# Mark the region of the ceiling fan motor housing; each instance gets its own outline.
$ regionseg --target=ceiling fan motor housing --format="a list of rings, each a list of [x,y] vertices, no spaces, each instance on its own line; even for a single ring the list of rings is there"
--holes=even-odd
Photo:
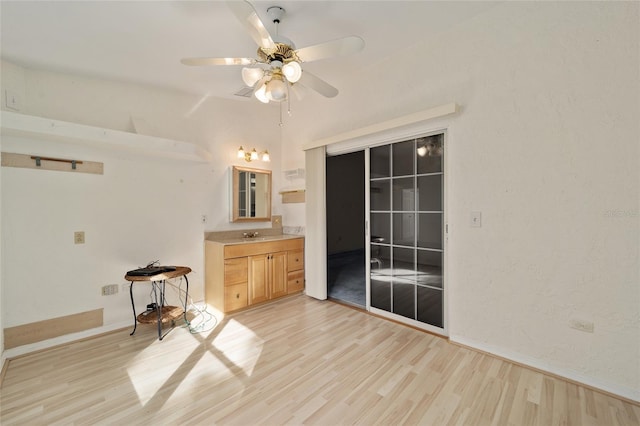
[[[284,43],[276,42],[275,45],[275,49],[258,48],[257,53],[258,58],[259,62],[267,63],[269,64],[273,61],[279,61],[284,64],[291,61],[295,61],[300,62],[296,54],[294,49],[289,45]]]

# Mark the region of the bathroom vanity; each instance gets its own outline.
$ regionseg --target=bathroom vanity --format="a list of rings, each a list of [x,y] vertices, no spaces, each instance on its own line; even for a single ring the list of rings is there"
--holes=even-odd
[[[304,238],[299,236],[281,234],[248,238],[205,239],[205,299],[208,304],[225,313],[231,312],[304,291]]]

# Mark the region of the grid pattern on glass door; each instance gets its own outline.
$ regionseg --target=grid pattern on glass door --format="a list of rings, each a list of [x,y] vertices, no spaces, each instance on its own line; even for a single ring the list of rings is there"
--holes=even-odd
[[[444,133],[406,141],[370,148],[370,218],[371,306],[443,329],[443,147]]]

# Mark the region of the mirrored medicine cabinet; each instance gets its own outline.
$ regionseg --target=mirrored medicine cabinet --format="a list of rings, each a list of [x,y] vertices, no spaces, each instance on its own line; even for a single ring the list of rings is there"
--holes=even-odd
[[[232,197],[231,222],[246,222],[271,221],[271,171],[237,166],[232,166],[232,183],[231,187]]]

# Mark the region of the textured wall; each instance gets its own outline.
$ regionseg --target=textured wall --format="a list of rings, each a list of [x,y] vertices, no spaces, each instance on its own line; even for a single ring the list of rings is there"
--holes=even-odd
[[[134,125],[145,134],[196,143],[212,153],[215,161],[207,164],[156,157],[152,152],[141,154],[82,143],[73,143],[3,135],[1,148],[6,151],[104,162],[105,175],[72,174],[2,167],[1,173],[2,211],[2,326],[8,327],[104,307],[106,329],[132,323],[128,291],[121,289],[116,296],[101,296],[101,286],[109,284],[123,284],[125,271],[158,259],[165,263],[192,266],[190,293],[194,301],[203,300],[204,268],[202,243],[205,230],[247,228],[244,224],[229,224],[229,167],[234,164],[248,164],[236,158],[238,145],[270,150],[272,163],[250,163],[255,167],[274,169],[273,214],[282,214],[280,198],[277,194],[283,180],[280,171],[280,142],[277,131],[261,138],[263,130],[278,126],[272,117],[251,116],[253,104],[213,99],[202,102],[195,96],[152,88],[30,69],[2,62],[2,89],[9,88],[20,95],[22,102],[21,113],[124,131],[134,131]],[[140,285],[135,299],[142,308],[148,303],[149,289]],[[86,234],[86,244],[73,245],[73,232],[83,230]],[[201,223],[202,214],[207,216],[207,223]],[[272,226],[268,223],[254,226]]]
[[[289,128],[304,143],[453,101],[461,105],[461,112],[449,122],[448,171],[449,218],[448,313],[451,338],[640,400],[640,265],[639,260],[640,224],[640,169],[639,165],[640,67],[639,3],[635,2],[506,2],[436,38],[421,40],[380,60],[380,66],[363,70],[355,84],[311,123],[312,108],[325,108],[324,104],[304,104],[296,115],[309,114]],[[594,333],[585,333],[568,327],[571,320],[594,322]],[[482,211],[483,227],[470,228],[470,211]]]

